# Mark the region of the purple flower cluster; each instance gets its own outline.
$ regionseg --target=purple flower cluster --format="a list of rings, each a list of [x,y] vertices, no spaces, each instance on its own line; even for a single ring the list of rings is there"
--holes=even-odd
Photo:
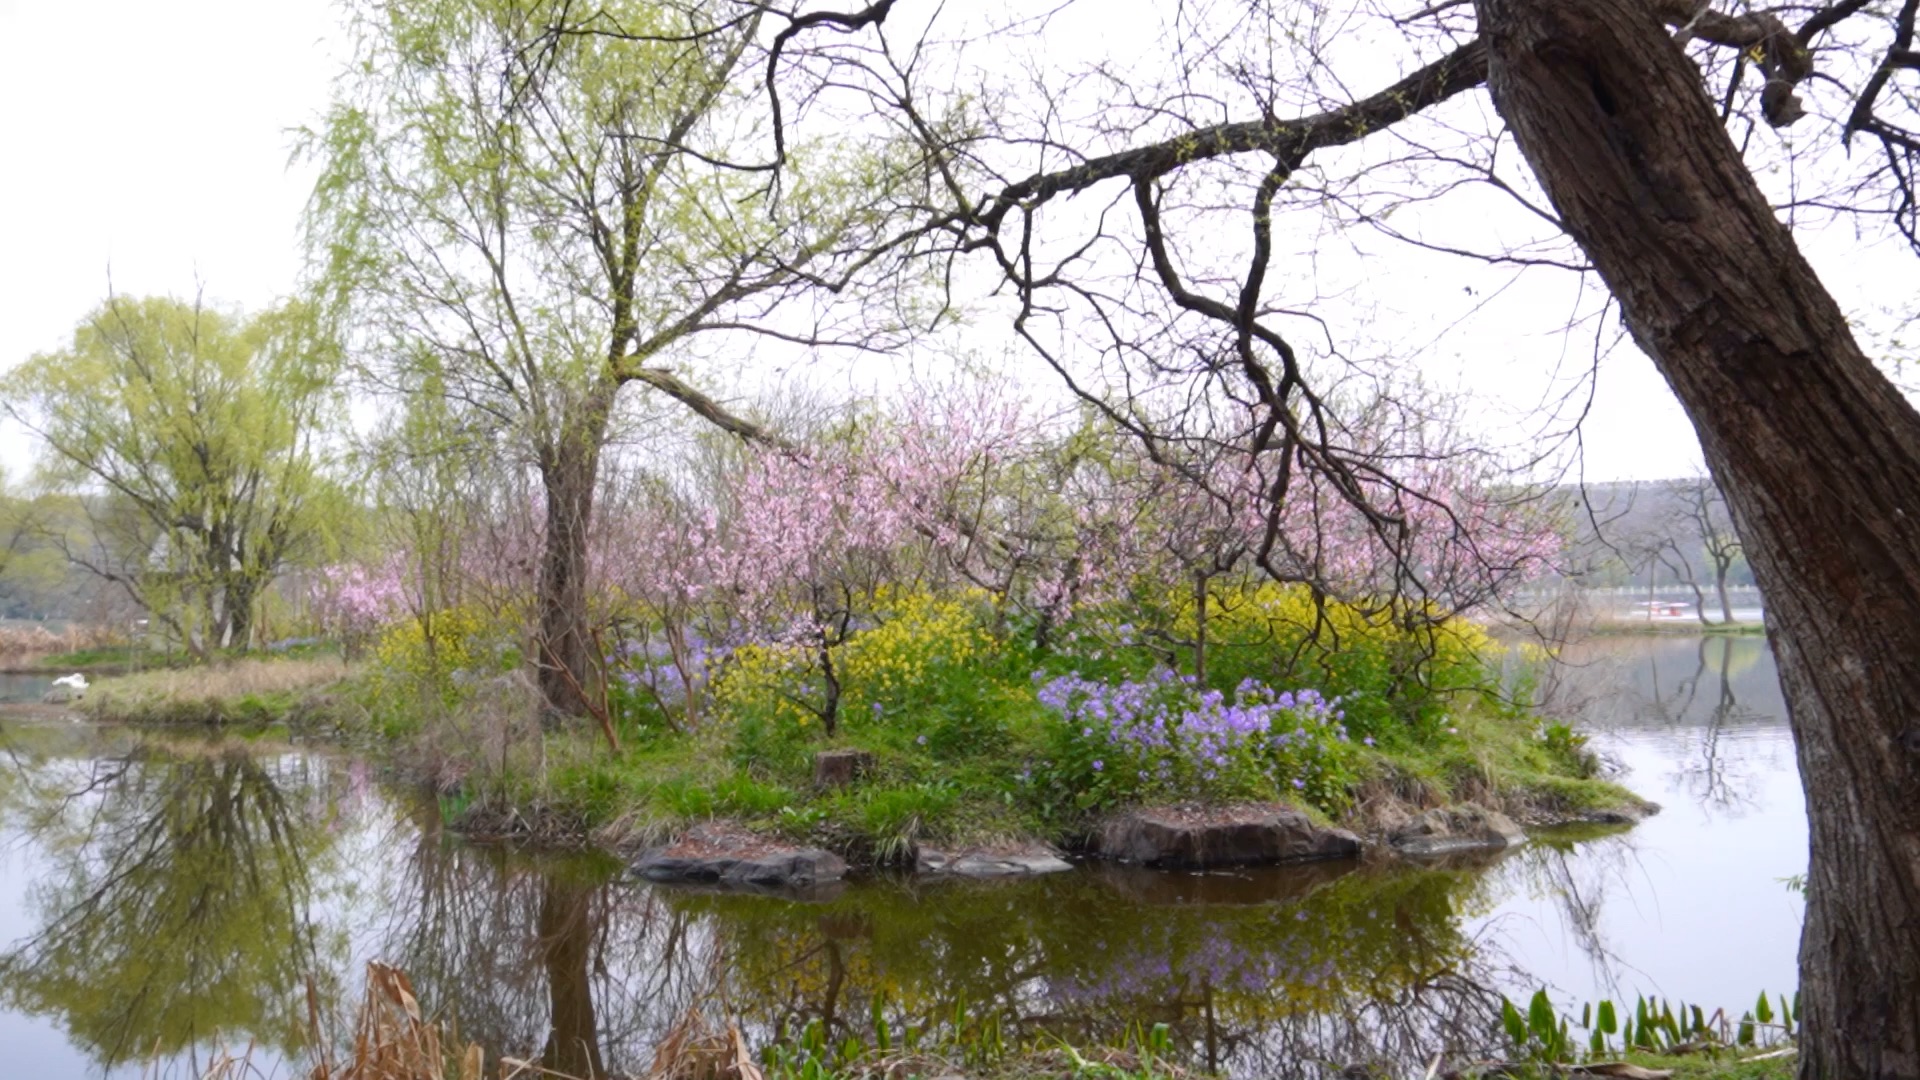
[[[1153,794],[1181,796],[1252,794],[1244,789],[1289,787],[1298,792],[1323,779],[1348,739],[1339,703],[1315,690],[1278,691],[1249,678],[1230,695],[1200,685],[1196,679],[1162,669],[1143,681],[1104,683],[1069,674],[1043,683],[1037,690],[1038,701],[1061,716],[1098,774],[1117,761],[1127,765],[1113,775],[1138,778]]]
[[[712,646],[697,634],[687,633],[684,642],[684,654],[677,663],[668,642],[657,639],[642,640],[626,639],[613,646],[606,658],[607,667],[613,678],[631,693],[645,693],[664,703],[677,705],[687,699],[690,680],[694,688],[704,685],[710,671],[725,655],[725,649]]]

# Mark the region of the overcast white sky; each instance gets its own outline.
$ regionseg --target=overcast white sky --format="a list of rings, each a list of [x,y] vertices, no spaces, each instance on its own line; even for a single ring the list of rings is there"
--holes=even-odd
[[[111,0],[82,5],[0,0],[0,369],[67,342],[74,324],[112,288],[124,293],[170,293],[257,308],[290,291],[300,270],[295,228],[311,175],[290,167],[291,129],[314,119],[323,107],[342,42],[335,9],[325,0],[203,0],[173,4]],[[1588,479],[1654,478],[1698,471],[1698,449],[1685,418],[1649,362],[1627,349],[1603,366],[1584,434]],[[1521,416],[1552,388],[1546,373],[1562,361],[1580,369],[1591,340],[1575,344],[1480,326],[1467,336],[1446,339],[1427,365],[1431,382],[1479,398],[1490,416]],[[1837,237],[1813,253],[1830,275],[1859,277],[1850,240]],[[0,432],[0,459],[15,479],[25,472],[30,447],[21,432]],[[1438,264],[1430,280],[1432,289],[1460,293],[1457,277]],[[1423,342],[1438,327],[1408,326]],[[1836,286],[1845,307],[1858,304]]]

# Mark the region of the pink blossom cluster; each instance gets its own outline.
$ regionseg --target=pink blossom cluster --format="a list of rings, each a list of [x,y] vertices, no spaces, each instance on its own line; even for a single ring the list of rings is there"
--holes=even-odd
[[[407,613],[406,559],[396,555],[372,565],[357,563],[338,564],[321,569],[311,583],[309,598],[310,610],[323,632],[348,640],[363,639]]]
[[[716,480],[691,490],[663,484],[596,532],[596,568],[661,624],[693,628],[715,643],[752,637],[816,642],[846,631],[882,587],[971,587],[1058,626],[1080,610],[1121,600],[1144,581],[1177,582],[1236,573],[1309,582],[1350,597],[1398,595],[1462,611],[1547,568],[1560,546],[1550,521],[1482,457],[1418,438],[1375,436],[1354,439],[1338,468],[1297,450],[1294,460],[1213,444],[1184,458],[1164,445],[1155,461],[1127,439],[1037,422],[1005,388],[926,394],[892,414],[871,417],[800,449],[757,448]]]

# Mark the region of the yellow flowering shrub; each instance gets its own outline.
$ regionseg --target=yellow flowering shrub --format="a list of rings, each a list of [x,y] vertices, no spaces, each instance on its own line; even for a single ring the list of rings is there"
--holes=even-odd
[[[810,651],[794,645],[753,644],[734,649],[712,688],[712,700],[719,709],[738,718],[750,717],[759,722],[800,729],[817,721],[817,715],[802,702],[818,696],[812,687],[819,674]]]
[[[845,730],[882,731],[927,749],[983,750],[996,742],[1009,701],[1032,702],[1026,671],[1011,672],[1005,655],[983,619],[984,602],[972,594],[945,595],[889,590],[880,594],[871,623],[828,651],[839,688],[837,723]],[[736,749],[745,757],[764,762],[792,753],[789,743],[819,729],[819,712],[827,700],[825,673],[816,650],[794,645],[758,644],[736,649],[715,680],[712,700],[732,723]]]
[[[451,704],[459,695],[451,677],[456,670],[483,675],[510,669],[521,662],[521,654],[515,642],[519,631],[512,621],[476,605],[461,605],[393,623],[382,633],[374,649],[374,689],[377,695],[389,690],[404,690],[410,693],[433,688]]]
[[[1277,686],[1310,687],[1341,698],[1352,728],[1361,735],[1385,735],[1397,727],[1409,727],[1431,735],[1445,729],[1452,699],[1462,694],[1494,694],[1500,689],[1502,649],[1478,623],[1428,609],[1409,621],[1405,607],[1374,610],[1332,599],[1317,605],[1308,587],[1268,582],[1246,587],[1223,587],[1209,591],[1207,617],[1208,683],[1230,689],[1248,677]],[[1192,641],[1197,625],[1194,599],[1190,593],[1169,603],[1174,638]]]
[[[375,649],[375,657],[381,666],[394,673],[424,678],[442,676],[455,670],[468,669],[473,665],[479,640],[490,627],[490,622],[481,611],[470,605],[447,609],[395,623],[383,633]]]
[[[852,637],[836,658],[845,695],[872,710],[874,704],[885,708],[906,707],[940,697],[947,681],[991,655],[995,644],[968,598],[944,598],[920,592],[890,596],[877,625]]]

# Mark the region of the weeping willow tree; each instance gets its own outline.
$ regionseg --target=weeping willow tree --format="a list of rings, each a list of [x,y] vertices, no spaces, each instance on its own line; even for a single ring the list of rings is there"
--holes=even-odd
[[[78,325],[70,348],[35,356],[9,375],[2,387],[5,409],[44,443],[44,481],[82,493],[88,528],[56,538],[72,561],[121,587],[193,653],[254,645],[267,588],[283,571],[320,551],[341,489],[331,476],[327,435],[341,414],[334,384],[340,354],[308,308],[290,304],[249,318],[170,298],[114,298]]]
[[[776,337],[798,347],[873,346],[896,320],[884,305],[832,304],[860,271],[886,259],[896,244],[883,232],[917,160],[884,142],[854,153],[827,139],[792,148],[791,167],[777,178],[727,163],[733,149],[771,137],[758,109],[756,77],[766,45],[759,11],[710,28],[697,4],[623,2],[590,10],[537,0],[391,0],[354,6],[358,55],[324,124],[310,134],[306,150],[323,165],[310,213],[310,241],[327,285],[360,334],[373,384],[401,396],[435,394],[493,435],[486,445],[535,477],[542,500],[533,658],[547,703],[574,716],[595,711],[601,678],[590,613],[588,540],[603,457],[622,390],[632,383],[746,439],[765,433],[683,377],[686,366],[753,337]]]

